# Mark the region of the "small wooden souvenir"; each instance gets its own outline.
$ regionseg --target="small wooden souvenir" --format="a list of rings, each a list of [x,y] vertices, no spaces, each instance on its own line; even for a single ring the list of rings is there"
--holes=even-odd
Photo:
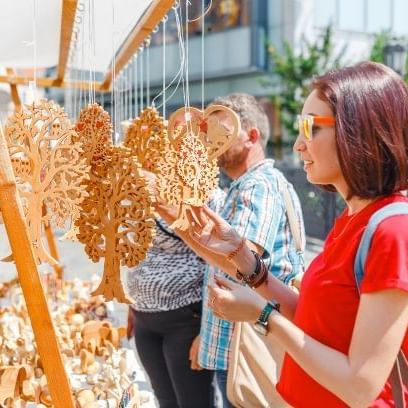
[[[132,154],[136,156],[144,169],[155,173],[157,170],[157,164],[160,158],[160,153],[163,149],[167,132],[167,122],[162,118],[154,107],[146,107],[140,114],[140,116],[133,120],[127,130],[123,145],[127,147],[131,150]]]
[[[57,264],[57,260],[50,255],[43,242],[42,236],[43,232],[42,226],[52,221],[60,227],[64,227],[66,222],[72,215],[78,212],[78,206],[86,195],[82,182],[87,178],[88,168],[82,155],[81,145],[77,141],[77,136],[67,116],[60,107],[51,101],[43,100],[37,104],[27,105],[21,110],[10,116],[6,125],[6,138],[26,216],[36,257],[37,263],[47,262],[52,265]],[[50,213],[43,213],[43,205],[48,209]]]
[[[23,366],[16,366],[12,367],[0,367],[0,404],[3,404],[7,398],[12,398],[19,397],[22,392],[23,383],[27,378],[27,369]]]

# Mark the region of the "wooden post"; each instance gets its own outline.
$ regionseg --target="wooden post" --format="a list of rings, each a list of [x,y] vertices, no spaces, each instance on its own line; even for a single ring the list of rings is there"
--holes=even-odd
[[[0,205],[5,226],[16,265],[19,280],[24,296],[31,322],[37,346],[48,382],[48,386],[53,404],[57,408],[71,408],[75,407],[56,336],[34,257],[28,229],[24,217],[23,210],[17,188],[3,130],[0,123]]]
[[[59,255],[58,250],[52,228],[49,222],[45,222],[44,224],[44,228],[47,241],[49,249],[51,255],[58,263],[53,266],[54,270],[56,273],[58,279],[62,280],[63,278],[63,271],[64,269],[60,262],[60,258]],[[47,206],[43,205],[43,215],[45,215],[47,211],[46,207]]]

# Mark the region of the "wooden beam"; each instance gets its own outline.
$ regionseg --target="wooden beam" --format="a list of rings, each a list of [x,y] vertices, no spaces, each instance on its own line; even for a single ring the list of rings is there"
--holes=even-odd
[[[70,47],[74,23],[78,0],[63,0],[61,18],[60,46],[59,49],[59,60],[58,64],[57,69],[56,83],[62,83],[64,79],[65,71],[67,63]]]
[[[41,88],[55,87],[60,88],[75,88],[85,90],[89,90],[92,84],[98,92],[105,91],[101,89],[101,82],[96,82],[93,84],[87,81],[74,81],[72,82],[64,81],[60,83],[54,78],[46,78],[42,77],[37,79],[37,86]],[[0,83],[5,83],[19,85],[28,85],[30,81],[34,81],[34,77],[25,77],[4,75],[0,77]]]
[[[21,108],[21,100],[18,93],[17,85],[12,83],[8,84],[10,85],[11,97],[15,107],[15,110],[20,110]],[[16,75],[15,74],[15,70],[11,68],[6,68],[6,71],[7,75],[12,76]]]
[[[16,266],[19,280],[25,300],[39,354],[43,365],[53,406],[57,408],[71,408],[75,407],[68,379],[64,366],[55,331],[35,260],[31,241],[15,179],[6,141],[0,123],[0,207]]]
[[[159,23],[173,5],[175,1],[173,0],[153,0],[151,5],[130,33],[118,51],[115,60],[115,73],[118,74],[130,60],[136,52],[143,41]],[[101,86],[101,90],[108,90],[111,84],[113,76],[112,62],[111,64],[111,68],[106,75]]]

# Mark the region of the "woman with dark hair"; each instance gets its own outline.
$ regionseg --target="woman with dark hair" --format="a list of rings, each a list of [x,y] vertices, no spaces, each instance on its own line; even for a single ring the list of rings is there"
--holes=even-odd
[[[408,216],[399,214],[383,219],[375,229],[363,268],[363,279],[356,278],[356,252],[371,216],[392,203],[408,204],[408,199],[399,192],[408,188],[408,89],[400,77],[382,64],[367,62],[359,65],[330,72],[316,79],[299,118],[300,127],[294,150],[300,154],[308,180],[340,194],[347,204],[346,210],[339,216],[324,245],[323,252],[313,260],[304,276],[299,295],[263,272],[262,259],[250,250],[243,239],[223,220],[207,208],[197,210],[191,231],[192,237],[208,248],[231,259],[238,271],[235,277],[248,285],[242,285],[216,276],[210,290],[210,304],[215,314],[226,320],[255,322],[271,339],[280,343],[287,352],[277,389],[287,402],[293,407],[387,407],[402,406],[408,399],[407,382],[396,394],[388,379],[401,349],[408,357]]]

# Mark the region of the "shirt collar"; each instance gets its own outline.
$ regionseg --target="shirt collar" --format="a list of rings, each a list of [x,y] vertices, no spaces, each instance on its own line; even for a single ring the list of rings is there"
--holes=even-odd
[[[274,160],[269,158],[260,161],[251,166],[248,170],[235,180],[232,181],[230,185],[230,189],[234,188],[235,186],[239,184],[246,179],[250,177],[252,173],[253,173],[261,167],[267,164],[268,164],[273,167],[274,165]]]

